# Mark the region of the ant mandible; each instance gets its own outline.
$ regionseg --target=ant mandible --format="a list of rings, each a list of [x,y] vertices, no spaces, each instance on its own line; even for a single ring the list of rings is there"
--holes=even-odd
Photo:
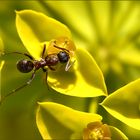
[[[20,54],[28,57],[31,60],[23,59],[18,61],[16,65],[18,70],[23,73],[28,73],[32,71],[33,71],[31,76],[27,82],[21,86],[13,90],[8,94],[4,96],[0,102],[0,103],[6,98],[12,94],[18,91],[28,85],[30,85],[33,80],[35,76],[36,71],[41,68],[46,74],[46,83],[47,81],[48,73],[48,69],[51,69],[49,70],[55,71],[55,68],[52,66],[56,66],[59,63],[66,64],[65,69],[65,71],[68,71],[71,66],[72,66],[75,61],[74,60],[71,64],[70,61],[70,59],[69,50],[60,47],[56,45],[56,41],[54,41],[53,47],[54,47],[60,50],[58,53],[55,53],[49,54],[45,56],[46,46],[46,44],[44,44],[44,47],[42,53],[41,58],[40,60],[36,60],[30,55],[26,53],[15,52],[11,52],[13,53]],[[48,66],[48,68],[47,70],[45,67]],[[64,42],[65,44],[68,42]],[[6,53],[9,54],[11,53]]]

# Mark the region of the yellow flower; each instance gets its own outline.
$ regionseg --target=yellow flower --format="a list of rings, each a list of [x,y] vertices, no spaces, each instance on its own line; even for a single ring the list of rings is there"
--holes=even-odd
[[[61,93],[68,95],[82,97],[87,97],[106,96],[107,94],[106,88],[103,76],[101,71],[93,58],[86,50],[81,47],[77,45],[75,47],[70,30],[63,24],[54,19],[47,16],[42,13],[37,12],[32,10],[24,10],[16,12],[16,25],[18,33],[24,45],[30,54],[31,55],[32,55],[35,60],[40,60],[43,49],[44,44],[46,44],[46,50],[45,55],[56,53],[56,54],[62,49],[57,49],[60,48],[64,48],[68,50],[66,51],[69,51],[70,58],[72,62],[70,63],[74,63],[68,71],[64,69],[55,72],[49,69],[48,72],[48,83],[51,87],[52,88]],[[54,48],[54,42],[57,46],[59,46]]]
[[[98,63],[105,76],[108,89],[109,93],[113,91],[125,84],[133,80],[137,79],[140,75],[139,71],[140,63],[140,52],[139,48],[140,44],[140,22],[139,18],[140,12],[140,3],[137,1],[75,1],[56,1],[58,2],[50,1],[40,2],[48,12],[60,21],[68,25],[71,29],[75,38],[75,42],[89,51]]]
[[[80,111],[75,110],[69,107],[67,107],[63,105],[51,102],[40,102],[37,110],[36,117],[36,122],[41,135],[44,140],[47,139],[68,139],[75,140],[73,139],[94,140],[119,140],[123,139],[127,140],[128,139],[121,131],[114,127],[106,124],[102,124],[102,118],[100,115],[92,113],[88,113]]]

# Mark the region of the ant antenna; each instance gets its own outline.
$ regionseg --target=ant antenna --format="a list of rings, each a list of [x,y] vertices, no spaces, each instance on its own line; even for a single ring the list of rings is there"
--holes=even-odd
[[[53,46],[58,49],[65,51],[69,53],[69,50],[66,49],[61,47],[57,46],[56,41],[56,39],[53,43],[55,44]],[[67,42],[66,40],[63,45],[64,47],[67,43]]]
[[[35,72],[33,72],[31,77],[30,78],[26,83],[19,87],[13,90],[2,98],[1,96],[0,100],[0,106],[2,104],[5,99],[16,92],[25,87],[31,84],[32,80],[34,79],[36,70],[33,71]]]
[[[62,48],[58,46],[57,47],[54,43],[54,47],[59,49],[62,50],[63,50],[69,53],[69,50],[65,49],[66,48]]]

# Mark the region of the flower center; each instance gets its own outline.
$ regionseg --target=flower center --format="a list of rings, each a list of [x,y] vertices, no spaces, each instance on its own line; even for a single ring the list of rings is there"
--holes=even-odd
[[[104,139],[103,138],[103,132],[101,128],[97,128],[99,129],[94,129],[94,130],[90,132],[89,137],[89,139],[100,140]]]
[[[87,125],[87,128],[84,129],[83,134],[83,140],[111,140],[111,135],[108,125],[104,124],[103,124],[100,122],[92,122]]]

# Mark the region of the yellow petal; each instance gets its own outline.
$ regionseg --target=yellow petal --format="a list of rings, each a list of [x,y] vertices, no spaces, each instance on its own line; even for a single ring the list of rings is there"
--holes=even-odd
[[[52,72],[51,70],[49,73],[48,82],[52,88],[61,93],[68,95],[82,97],[91,97],[102,96],[106,96],[107,94],[105,83],[101,70],[100,70],[92,56],[84,49],[80,48],[78,48],[76,52],[76,60],[72,67],[69,71]]]
[[[45,139],[51,139],[49,138],[56,139],[71,139],[69,138],[77,132],[81,133],[81,138],[82,136],[82,132],[83,130],[89,122],[101,121],[102,119],[102,117],[100,115],[91,113],[87,113],[75,110],[69,107],[67,107],[63,105],[51,102],[41,102],[43,103],[39,103],[39,107],[37,111],[36,118],[37,125],[40,132],[44,140]],[[79,135],[76,135],[72,137],[79,138]]]
[[[71,38],[71,33],[69,29],[63,24],[54,19],[47,16],[42,13],[31,10],[24,10],[20,11],[16,11],[16,25],[18,33],[22,41],[26,48],[32,56],[36,59],[40,59],[41,54],[43,50],[43,46],[42,46],[39,44],[46,41],[50,41],[52,39],[54,39],[63,36],[70,38]]]
[[[133,128],[140,130],[140,79],[138,79],[119,89],[113,93],[108,96],[102,103],[101,105],[112,115],[119,120]]]

